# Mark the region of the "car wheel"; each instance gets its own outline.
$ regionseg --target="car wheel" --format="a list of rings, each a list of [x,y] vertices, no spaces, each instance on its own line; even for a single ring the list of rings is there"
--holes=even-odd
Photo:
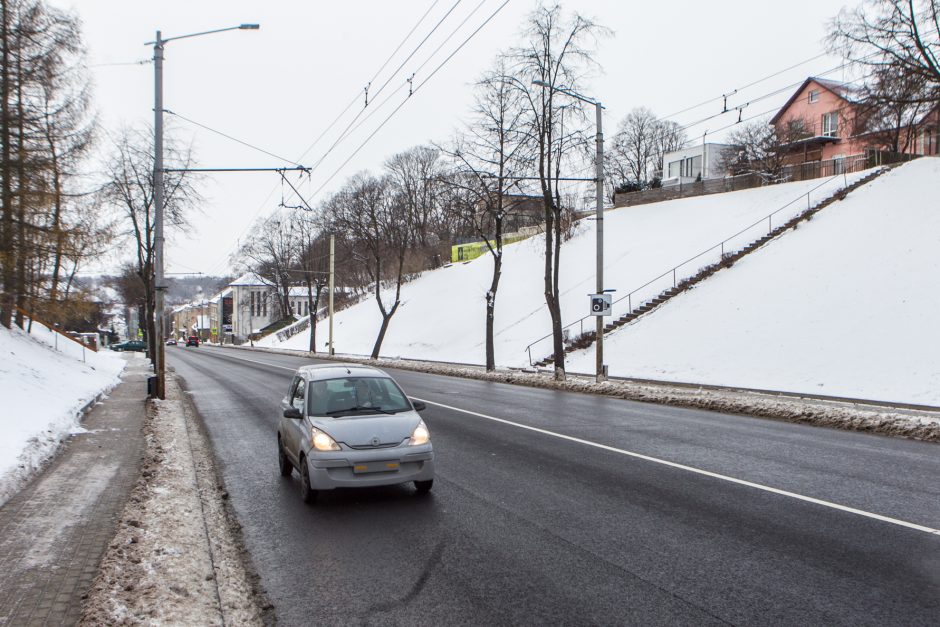
[[[317,491],[312,489],[310,485],[308,464],[304,458],[301,459],[300,467],[301,483],[300,481],[301,497],[305,503],[311,504],[315,502],[317,497]]]
[[[290,477],[293,470],[293,466],[284,449],[280,438],[278,438],[278,459],[280,475],[283,477]]]
[[[414,482],[417,494],[422,495],[427,494],[431,489],[433,485],[433,479],[425,481],[416,481]]]

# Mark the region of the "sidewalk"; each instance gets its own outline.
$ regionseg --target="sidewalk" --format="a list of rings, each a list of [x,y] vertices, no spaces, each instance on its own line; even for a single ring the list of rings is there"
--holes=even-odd
[[[121,382],[104,401],[90,410],[82,425],[88,432],[72,437],[46,470],[0,508],[0,625],[76,624],[81,616],[82,604],[96,575],[101,558],[115,534],[119,518],[129,494],[137,480],[145,443],[142,428],[146,414],[146,378],[149,374],[149,361],[133,360],[128,363]]]

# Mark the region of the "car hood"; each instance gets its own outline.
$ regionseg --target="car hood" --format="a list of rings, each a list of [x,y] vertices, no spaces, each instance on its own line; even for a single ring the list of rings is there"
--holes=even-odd
[[[407,411],[391,415],[383,414],[358,416],[328,417],[310,417],[311,424],[330,435],[335,441],[354,447],[368,446],[396,445],[410,437],[422,418],[414,411]]]

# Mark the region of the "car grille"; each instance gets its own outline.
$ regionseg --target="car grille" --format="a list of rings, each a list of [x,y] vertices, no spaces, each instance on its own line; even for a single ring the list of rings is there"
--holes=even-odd
[[[351,449],[358,450],[368,450],[388,448],[392,448],[398,446],[399,442],[395,442],[391,443],[387,443],[381,444],[374,446],[370,444],[358,445],[348,445]]]

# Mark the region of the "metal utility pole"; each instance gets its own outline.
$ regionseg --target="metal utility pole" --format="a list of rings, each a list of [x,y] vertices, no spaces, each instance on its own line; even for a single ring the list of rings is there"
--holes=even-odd
[[[604,140],[602,126],[602,112],[603,108],[600,102],[595,101],[596,119],[596,242],[596,293],[600,294],[604,292],[603,268],[604,250],[604,215],[603,211],[604,193],[603,189],[604,175]],[[596,316],[596,339],[595,343],[596,371],[596,382],[600,383],[606,380],[607,376],[603,353],[605,316]]]
[[[164,207],[163,132],[163,76],[164,42],[158,29],[154,43],[155,88],[154,119],[154,202],[155,206],[154,225],[154,248],[155,330],[154,347],[155,355],[154,372],[156,380],[153,392],[155,398],[165,399],[165,354],[163,321],[165,296],[164,273]]]
[[[154,373],[156,378],[153,394],[156,398],[165,399],[165,356],[164,323],[165,292],[164,277],[164,202],[163,131],[163,74],[164,46],[166,42],[232,30],[258,30],[259,24],[240,24],[242,25],[162,39],[161,31],[157,30],[155,40],[144,45],[153,45],[154,53],[153,59],[155,72],[154,127],[154,256],[154,321],[155,330]]]
[[[603,146],[604,142],[602,126],[602,117],[603,107],[601,102],[539,80],[534,80],[533,84],[565,94],[571,97],[594,106],[596,113],[596,161],[595,165],[596,235],[596,293],[600,295],[605,292],[603,277],[603,261],[604,257],[603,214],[604,150]],[[600,383],[607,379],[607,375],[603,357],[603,346],[605,321],[603,315],[597,315],[596,320],[595,358],[596,364],[596,382]]]
[[[329,293],[328,298],[329,320],[329,345],[328,354],[332,356],[334,353],[333,334],[334,312],[335,270],[335,243],[334,236],[332,233],[330,236],[329,261]]]

